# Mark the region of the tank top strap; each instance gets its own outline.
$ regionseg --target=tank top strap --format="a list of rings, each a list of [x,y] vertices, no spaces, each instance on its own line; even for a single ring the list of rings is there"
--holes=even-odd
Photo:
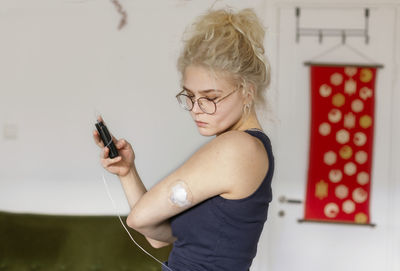
[[[267,151],[268,155],[272,155],[272,149],[271,142],[268,136],[265,132],[260,129],[256,128],[252,128],[245,130],[245,132],[260,139],[263,143]]]
[[[262,141],[267,153],[269,162],[269,169],[265,178],[260,186],[256,191],[257,194],[258,192],[262,186],[266,186],[270,187],[270,184],[272,180],[272,177],[274,173],[275,164],[275,160],[272,148],[272,145],[270,140],[267,134],[261,130],[257,128],[251,128],[253,129],[248,129],[244,131],[247,132],[247,133],[258,138],[258,139]]]

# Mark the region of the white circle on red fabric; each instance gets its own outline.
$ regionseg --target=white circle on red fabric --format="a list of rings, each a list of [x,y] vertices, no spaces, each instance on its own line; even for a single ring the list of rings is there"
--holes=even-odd
[[[368,193],[362,188],[360,187],[353,190],[352,196],[353,200],[357,203],[362,203],[366,201],[368,197]]]
[[[337,155],[336,153],[332,151],[329,151],[324,154],[324,160],[325,164],[330,165],[334,165],[332,164],[336,163],[337,159]]]
[[[342,206],[342,210],[347,214],[353,213],[355,210],[355,203],[351,200],[347,200],[343,202]]]
[[[327,204],[326,204],[324,208],[324,213],[327,217],[332,218],[336,217],[339,212],[339,208],[337,204],[332,202]]]
[[[351,176],[355,174],[357,170],[357,166],[352,162],[349,162],[345,164],[344,169],[344,173],[349,176]]]
[[[336,134],[336,141],[341,144],[344,144],[348,142],[350,138],[350,135],[348,131],[344,129],[339,130]]]
[[[346,198],[349,194],[349,190],[347,186],[342,184],[340,185],[338,185],[335,189],[335,196],[340,199],[342,199]]]
[[[320,124],[319,128],[319,132],[322,136],[326,136],[330,134],[331,130],[331,127],[329,123],[325,122],[324,122]]]
[[[359,183],[361,185],[366,185],[369,181],[369,174],[366,172],[363,171],[357,174],[357,183]]]
[[[329,180],[334,183],[337,183],[341,181],[343,176],[343,175],[340,169],[332,169],[331,171],[330,169],[329,176]]]

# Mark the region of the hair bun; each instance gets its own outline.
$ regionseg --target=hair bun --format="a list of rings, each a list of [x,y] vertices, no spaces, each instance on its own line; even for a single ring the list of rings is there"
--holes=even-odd
[[[263,43],[265,35],[265,30],[260,20],[252,9],[244,9],[234,13],[232,10],[219,9],[221,10],[212,10],[196,19],[187,32],[189,36],[185,41],[185,47],[178,61],[178,69],[183,73],[185,68],[189,65],[201,65],[213,69],[231,73],[236,77],[240,77],[241,83],[253,85],[256,89],[257,93],[266,88],[269,82],[269,64],[264,56],[264,48]],[[263,96],[259,95],[262,101]]]
[[[265,35],[265,31],[263,26],[255,13],[252,9],[244,9],[236,14],[228,13],[228,22],[232,24],[232,26],[246,38],[248,39],[256,55],[260,60],[264,62],[264,57],[263,59],[264,52],[264,48],[263,43]]]

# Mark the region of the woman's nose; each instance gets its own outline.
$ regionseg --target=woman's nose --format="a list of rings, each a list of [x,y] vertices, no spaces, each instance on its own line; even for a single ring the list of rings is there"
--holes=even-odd
[[[195,113],[201,113],[203,112],[198,103],[198,100],[195,100],[193,106],[192,111]]]

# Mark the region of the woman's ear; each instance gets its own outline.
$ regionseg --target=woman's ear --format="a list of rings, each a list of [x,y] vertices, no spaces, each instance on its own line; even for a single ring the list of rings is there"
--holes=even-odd
[[[255,95],[255,88],[253,84],[246,84],[246,85],[242,87],[244,87],[244,104],[252,104],[254,103]]]

